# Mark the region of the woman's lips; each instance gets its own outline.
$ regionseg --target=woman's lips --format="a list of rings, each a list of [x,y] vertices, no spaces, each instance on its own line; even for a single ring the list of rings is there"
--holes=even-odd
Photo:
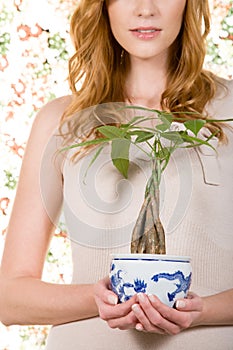
[[[140,39],[152,39],[158,36],[161,31],[161,29],[154,27],[139,27],[130,30],[134,36],[135,36]]]

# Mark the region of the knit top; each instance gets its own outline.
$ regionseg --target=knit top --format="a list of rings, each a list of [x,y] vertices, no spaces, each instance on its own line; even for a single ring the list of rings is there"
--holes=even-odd
[[[228,137],[228,145],[217,145],[217,140],[212,140],[218,151],[202,146],[197,149],[176,149],[163,175],[161,186],[161,196],[160,200],[161,218],[166,234],[167,254],[191,256],[193,274],[191,290],[201,296],[211,295],[233,287],[233,131],[224,129]],[[67,157],[63,168],[64,184],[64,214],[71,241],[73,264],[73,276],[72,283],[80,284],[93,283],[108,275],[112,253],[130,253],[131,234],[144,197],[145,186],[151,171],[149,160],[142,150],[132,146],[130,157],[129,179],[124,179],[112,165],[109,146],[106,146],[100,155],[85,174],[94,152],[74,163]],[[53,327],[49,335],[46,350],[76,349],[111,350],[123,349],[128,350],[154,349],[165,350],[197,350],[232,350],[233,338],[233,326],[209,326],[192,328],[174,336],[167,336],[145,333],[134,330],[123,331],[109,328],[106,322],[97,317]],[[221,90],[207,108],[210,115],[218,119],[233,117],[233,81],[227,82],[228,92]]]

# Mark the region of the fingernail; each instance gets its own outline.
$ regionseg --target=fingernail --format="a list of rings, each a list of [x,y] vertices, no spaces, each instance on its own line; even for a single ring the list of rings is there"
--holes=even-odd
[[[108,298],[108,303],[112,305],[116,305],[118,301],[116,296],[112,295],[109,295]]]
[[[186,304],[185,301],[181,300],[177,300],[176,303],[176,308],[180,309],[185,308]]]
[[[143,293],[139,293],[137,294],[139,301],[143,301],[141,302],[145,301],[145,295]]]
[[[132,306],[132,310],[137,313],[139,310],[139,305],[137,304],[133,304]]]
[[[142,325],[138,323],[137,325],[136,323],[135,329],[138,331],[143,331],[143,326]]]
[[[148,297],[151,302],[155,302],[155,298],[153,294],[149,294]]]

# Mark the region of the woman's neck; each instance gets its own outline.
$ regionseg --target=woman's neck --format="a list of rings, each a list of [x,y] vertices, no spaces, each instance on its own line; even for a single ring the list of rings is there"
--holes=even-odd
[[[126,88],[129,100],[132,104],[144,106],[150,108],[154,108],[159,109],[161,108],[160,104],[161,96],[166,86],[166,74],[167,70],[163,62],[156,64],[151,60],[143,60],[135,58],[131,58],[131,68],[130,72],[126,81]]]

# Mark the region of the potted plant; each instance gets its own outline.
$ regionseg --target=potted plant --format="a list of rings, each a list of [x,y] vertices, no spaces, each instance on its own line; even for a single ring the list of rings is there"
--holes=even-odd
[[[132,233],[131,246],[131,254],[121,255],[115,255],[112,260],[110,276],[113,290],[117,293],[120,301],[125,301],[135,293],[139,292],[154,293],[158,295],[162,301],[172,306],[176,298],[186,296],[191,282],[191,266],[189,257],[166,256],[165,232],[160,219],[160,185],[162,176],[175,150],[179,148],[192,148],[204,145],[216,150],[209,141],[217,135],[211,131],[208,136],[199,136],[202,129],[215,122],[222,122],[227,120],[204,119],[201,115],[190,113],[179,114],[133,106],[128,106],[123,109],[136,110],[147,115],[134,117],[126,123],[119,123],[103,125],[96,128],[98,137],[91,140],[86,140],[65,148],[88,147],[98,146],[89,166],[91,166],[103,149],[106,143],[111,144],[111,158],[114,165],[124,178],[128,177],[130,146],[134,145],[142,150],[151,162],[151,174],[146,185],[144,200]],[[153,122],[154,126],[144,126],[146,122]],[[142,148],[142,144],[146,144],[148,149]]]

